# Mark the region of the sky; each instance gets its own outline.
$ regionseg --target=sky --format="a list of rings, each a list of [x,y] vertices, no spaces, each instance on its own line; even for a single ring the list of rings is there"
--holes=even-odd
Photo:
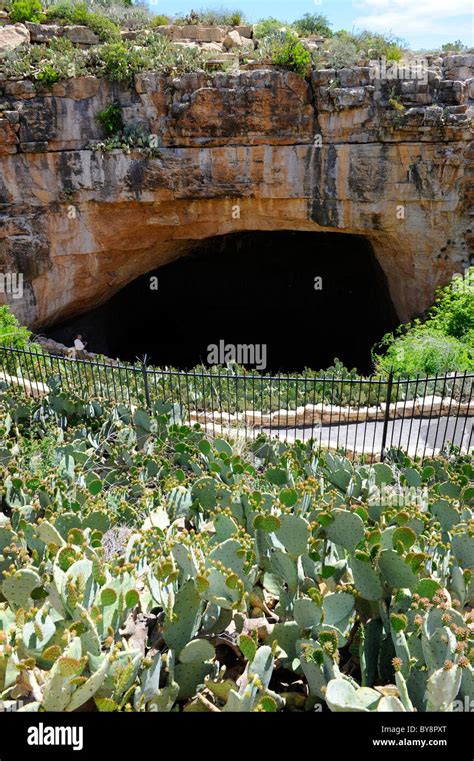
[[[263,17],[273,16],[282,20],[291,21],[301,17],[306,13],[321,13],[327,17],[333,29],[367,29],[378,32],[390,32],[407,41],[413,50],[434,48],[459,39],[469,47],[474,46],[474,0],[292,0],[288,2],[284,0],[156,0],[147,0],[153,12],[171,15],[209,8],[220,9],[225,8],[242,10],[250,21],[254,22]]]

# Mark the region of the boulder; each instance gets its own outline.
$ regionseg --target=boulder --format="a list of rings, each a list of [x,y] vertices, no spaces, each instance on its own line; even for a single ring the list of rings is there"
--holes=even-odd
[[[20,99],[27,100],[35,97],[36,93],[34,83],[30,80],[21,80],[17,81],[10,81],[5,83],[5,94]]]
[[[57,24],[46,25],[48,24],[41,24],[30,22],[25,22],[25,25],[30,34],[30,42],[40,44],[49,42],[54,37],[62,36],[64,31],[64,27]]]
[[[201,49],[204,50],[217,52],[221,53],[225,51],[222,44],[215,42],[211,42],[209,43],[202,43],[201,45]]]
[[[137,37],[144,35],[148,36],[151,32],[151,30],[144,29],[146,30],[121,30],[121,36],[123,40],[131,40],[133,41],[137,39]]]
[[[156,31],[174,41],[183,40],[190,40],[198,42],[222,42],[225,35],[224,29],[216,26],[204,27],[196,25],[184,25],[182,26],[174,25],[163,26],[157,27]]]
[[[0,54],[6,53],[17,48],[26,43],[30,43],[30,35],[25,25],[18,23],[19,24],[4,26],[0,27]]]
[[[91,29],[86,26],[77,26],[64,26],[64,37],[65,37],[75,44],[87,46],[97,45],[99,42],[99,38]]]
[[[234,30],[237,31],[240,36],[248,39],[253,38],[253,26],[251,25],[239,25],[234,27]]]
[[[448,80],[442,80],[439,85],[441,93],[441,97],[442,101],[453,105],[464,103],[465,89],[464,82]]]
[[[231,30],[226,36],[223,41],[224,48],[228,50],[235,48],[239,48],[245,50],[254,49],[254,43],[252,39],[246,38],[242,36],[235,30]]]
[[[474,54],[461,54],[448,56],[444,59],[445,75],[446,79],[453,80],[465,80],[474,76]]]
[[[355,87],[369,85],[371,81],[371,74],[370,67],[354,67],[350,69],[346,68],[340,69],[338,73],[341,87]]]

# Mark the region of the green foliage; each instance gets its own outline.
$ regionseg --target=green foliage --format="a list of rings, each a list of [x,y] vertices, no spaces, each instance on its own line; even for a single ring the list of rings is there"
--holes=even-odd
[[[60,75],[51,64],[45,64],[42,68],[38,73],[35,80],[47,87],[49,87],[54,84],[60,80]]]
[[[354,65],[362,53],[365,58],[376,59],[385,59],[389,61],[400,61],[403,57],[407,44],[395,36],[372,33],[366,30],[356,33],[350,33],[345,30],[340,30],[335,33],[333,37],[325,46],[330,53],[329,64],[335,68],[349,68]]]
[[[122,115],[122,108],[118,102],[114,102],[97,114],[97,119],[104,129],[107,136],[111,136],[121,131],[124,127]]]
[[[240,10],[235,10],[223,8],[219,9],[208,8],[197,12],[192,11],[189,15],[176,18],[174,23],[183,25],[194,24],[199,24],[205,26],[221,25],[226,26],[238,26],[246,23],[246,19],[244,13]]]
[[[168,16],[158,14],[158,15],[154,16],[151,21],[150,24],[151,28],[161,26],[167,25],[171,23],[171,22]]]
[[[47,9],[47,18],[53,20],[61,20],[68,24],[74,24],[85,25],[98,35],[100,42],[107,42],[120,39],[120,31],[118,26],[103,14],[91,12],[88,8],[86,2],[74,2],[66,0],[60,2]]]
[[[157,136],[148,134],[138,125],[127,125],[117,132],[109,133],[109,137],[104,141],[97,141],[89,144],[86,148],[100,152],[106,152],[114,150],[121,150],[128,154],[135,151],[151,157],[159,157],[161,153]]]
[[[97,67],[101,69],[106,77],[111,81],[130,81],[135,73],[137,73],[146,67],[146,56],[144,50],[126,42],[111,42],[101,47],[99,55],[97,59]]]
[[[296,30],[302,37],[312,35],[319,35],[329,39],[332,35],[332,33],[327,17],[321,14],[311,14],[307,13],[300,19],[296,20],[293,24]]]
[[[343,68],[350,68],[355,64],[358,58],[358,51],[355,43],[350,36],[338,36],[337,34],[327,42],[326,48],[329,52],[329,62],[330,66],[336,69]]]
[[[304,46],[297,36],[292,34],[288,34],[282,43],[274,51],[272,55],[272,63],[283,67],[304,77],[308,74],[311,64],[311,57],[310,53]]]
[[[137,2],[133,3],[132,0],[127,0],[127,2],[110,2],[107,0],[88,0],[88,7],[90,11],[105,16],[119,27],[129,30],[138,30],[146,28],[152,25],[153,14],[145,3],[141,2]]]
[[[27,347],[30,339],[31,333],[26,327],[20,325],[17,319],[8,306],[0,306],[0,345],[11,347],[18,349],[22,349]]]
[[[5,55],[0,61],[0,73],[7,78],[30,78],[40,84],[48,85],[60,80],[78,76],[88,73],[87,64],[88,60],[86,52],[77,48],[67,38],[53,38],[48,45],[26,45]]]
[[[474,361],[472,349],[462,342],[433,329],[420,326],[419,332],[415,329],[395,339],[387,338],[387,349],[385,355],[375,355],[376,373],[387,373],[391,367],[397,375],[404,377],[411,377],[446,373],[456,371],[461,372],[474,370]]]
[[[457,40],[451,43],[447,43],[442,45],[442,51],[446,53],[450,52],[455,53],[461,53],[469,49],[463,44],[461,40]]]
[[[156,32],[156,34],[150,34],[135,42],[114,42],[101,46],[96,52],[91,61],[95,72],[100,73],[112,81],[127,82],[132,81],[134,75],[145,70],[152,70],[169,73],[184,73],[188,71],[195,71],[204,68],[206,57],[203,53],[195,49],[188,49],[176,46],[169,40]]]
[[[254,37],[261,40],[280,32],[281,28],[289,31],[293,29],[293,25],[287,22],[281,21],[273,17],[259,20],[254,27]]]
[[[259,441],[242,454],[231,440],[207,438],[200,429],[172,423],[170,405],[158,404],[151,410],[68,395],[57,387],[46,397],[32,400],[10,389],[0,392],[0,687],[5,703],[17,696],[19,671],[26,700],[34,688],[34,698],[22,711],[88,711],[92,699],[98,711],[313,711],[316,699],[333,711],[452,711],[454,699],[463,704],[474,698],[472,607],[474,602],[473,467],[469,457],[435,458],[421,466],[404,456],[401,463],[362,464],[316,449],[312,443],[265,442],[273,451],[270,465]],[[405,478],[429,491],[425,506],[384,504],[372,512],[375,485],[399,491]],[[110,534],[123,528],[129,526],[127,541],[110,552]],[[450,523],[440,526],[440,496],[450,509]]]
[[[406,42],[390,34],[379,34],[371,32],[367,30],[351,35],[353,41],[356,46],[358,51],[363,50],[370,59],[380,59],[385,58],[389,61],[400,61],[403,57],[404,51],[408,46]]]
[[[9,10],[10,19],[12,23],[16,23],[25,22],[25,21],[39,23],[45,18],[40,0],[14,0]]]
[[[377,373],[386,373],[391,366],[397,374],[407,377],[414,377],[417,373],[430,375],[436,373],[472,371],[474,366],[474,267],[466,272],[465,279],[456,278],[446,287],[438,290],[434,305],[430,308],[424,321],[416,319],[411,323],[402,326],[393,334],[387,334],[373,353],[374,364]],[[384,349],[384,353],[377,353],[377,349]]]

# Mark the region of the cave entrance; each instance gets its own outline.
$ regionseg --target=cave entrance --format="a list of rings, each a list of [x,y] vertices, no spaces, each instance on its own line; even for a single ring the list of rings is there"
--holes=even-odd
[[[69,345],[79,331],[88,342],[88,350],[131,361],[145,354],[154,365],[171,365],[184,370],[208,361],[211,347],[228,347],[256,346],[254,361],[265,359],[266,372],[300,371],[306,367],[321,369],[329,367],[337,356],[347,367],[366,373],[371,370],[370,351],[374,343],[399,323],[389,294],[386,280],[370,244],[364,237],[350,234],[276,231],[234,233],[198,241],[190,254],[134,280],[102,306],[48,331],[50,336]],[[213,356],[223,357],[221,348]],[[245,349],[240,356],[245,359]]]

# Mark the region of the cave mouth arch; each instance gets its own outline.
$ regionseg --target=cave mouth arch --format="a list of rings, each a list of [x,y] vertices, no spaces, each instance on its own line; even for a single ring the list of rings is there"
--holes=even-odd
[[[362,236],[346,233],[279,231],[252,231],[227,234],[197,241],[187,255],[135,279],[101,306],[50,329],[47,335],[70,346],[77,332],[87,340],[89,350],[131,362],[146,354],[151,364],[188,369],[200,363],[208,364],[209,347],[223,342],[227,345],[266,346],[266,372],[296,372],[308,367],[318,370],[329,367],[337,356],[347,367],[367,373],[371,370],[371,348],[386,332],[394,329],[398,322],[385,277],[368,240]]]

